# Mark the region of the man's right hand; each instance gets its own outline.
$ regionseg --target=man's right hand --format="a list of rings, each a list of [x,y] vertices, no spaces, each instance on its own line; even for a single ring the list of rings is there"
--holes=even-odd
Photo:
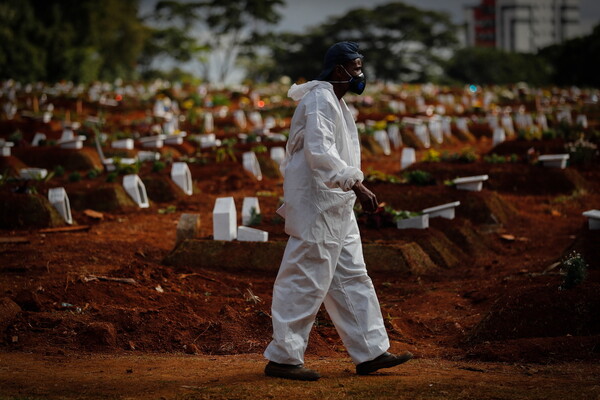
[[[370,213],[374,212],[378,207],[378,202],[375,194],[364,186],[361,182],[357,182],[352,188],[356,195],[364,211]]]

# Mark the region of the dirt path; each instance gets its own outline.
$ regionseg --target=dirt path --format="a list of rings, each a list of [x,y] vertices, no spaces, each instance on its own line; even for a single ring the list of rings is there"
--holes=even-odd
[[[297,382],[265,377],[262,372],[264,361],[260,355],[220,356],[146,355],[104,355],[48,356],[18,353],[2,353],[0,359],[0,399],[193,399],[266,399],[270,398],[305,399],[509,399],[600,399],[600,365],[573,363],[548,365],[450,362],[437,359],[419,359],[385,373],[367,377],[357,377],[349,359],[324,358],[307,360],[307,364],[321,372],[324,378],[317,382]]]

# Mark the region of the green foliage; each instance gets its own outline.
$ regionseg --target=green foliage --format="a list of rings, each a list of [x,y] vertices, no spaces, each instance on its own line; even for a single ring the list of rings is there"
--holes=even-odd
[[[262,145],[256,145],[258,146],[253,146],[251,149],[251,151],[257,154],[267,153],[268,150],[266,146]]]
[[[16,143],[22,140],[23,139],[23,135],[21,131],[20,130],[16,130],[8,136],[7,141],[11,142]]]
[[[572,288],[582,283],[586,279],[588,266],[584,258],[578,253],[574,251],[561,263],[561,270],[564,276],[564,280],[560,288],[564,290]]]
[[[368,182],[372,182],[376,181],[394,183],[400,183],[401,180],[395,175],[387,174],[381,171],[370,168],[367,172],[365,179]]]
[[[259,225],[262,221],[262,214],[257,212],[256,208],[252,207],[250,211],[250,218],[248,222],[248,226],[252,226]]]
[[[469,147],[463,149],[457,153],[451,153],[444,151],[441,156],[441,160],[447,162],[454,162],[471,163],[477,161],[478,157],[474,149]]]
[[[425,171],[419,170],[415,170],[411,171],[408,171],[403,174],[403,176],[408,183],[421,186],[428,185],[436,183],[435,182],[431,174]]]
[[[68,180],[71,182],[77,182],[81,181],[82,178],[80,173],[76,171],[74,172],[73,172],[69,175]]]
[[[519,157],[515,154],[514,153],[509,156],[505,156],[499,155],[495,153],[490,154],[492,155],[485,155],[483,158],[484,162],[494,164],[511,163],[515,163],[519,161]]]
[[[479,47],[469,47],[458,50],[448,62],[446,68],[446,73],[450,78],[463,83],[484,84],[509,84],[523,81],[535,85],[547,84],[550,80],[552,68],[550,64],[544,59],[531,54],[525,54],[513,53],[493,48]]]
[[[166,164],[163,162],[159,160],[157,160],[153,162],[152,169],[153,172],[159,172],[165,169],[166,168]]]
[[[433,149],[429,149],[425,154],[423,160],[425,162],[439,162],[442,160],[440,154],[437,150]]]
[[[100,2],[92,0],[5,0],[0,6],[0,54],[0,79],[12,78],[21,81],[56,81],[65,79],[77,82],[90,82],[97,79],[112,80],[118,77],[127,78],[135,78],[135,67],[142,50],[148,29],[138,15],[138,2],[134,0],[105,0]]]
[[[171,214],[175,212],[176,212],[176,206],[172,205],[170,205],[165,208],[158,209],[158,213],[161,214]]]
[[[572,165],[576,164],[588,166],[592,164],[598,157],[598,146],[591,142],[586,140],[582,137],[573,142],[566,143],[565,148],[569,154],[569,163]]]
[[[398,220],[408,219],[422,215],[422,212],[414,212],[403,210],[396,210],[394,209],[390,206],[385,206],[384,211],[392,216],[392,219],[395,224]]]
[[[96,169],[90,169],[87,173],[87,178],[89,179],[93,179],[97,178],[100,174],[101,171],[100,171]]]
[[[63,166],[59,165],[57,165],[54,169],[53,171],[55,176],[60,177],[64,176],[65,172],[65,168]]]
[[[116,182],[118,175],[119,174],[115,171],[114,171],[107,174],[106,182],[111,183],[112,183]]]
[[[233,148],[236,143],[237,143],[237,139],[233,138],[229,138],[227,139],[223,139],[222,143],[222,147],[216,148],[216,162],[223,162],[228,158],[232,161],[237,161]]]

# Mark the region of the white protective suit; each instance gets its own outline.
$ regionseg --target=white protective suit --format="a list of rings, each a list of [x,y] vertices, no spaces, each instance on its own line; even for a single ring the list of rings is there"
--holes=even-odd
[[[293,85],[287,95],[296,101],[301,100],[293,116],[285,157],[281,167],[284,178],[284,205],[279,212],[285,217],[285,230],[290,236],[274,287],[272,307],[273,339],[264,354],[268,360],[284,364],[303,364],[310,331],[320,306],[324,304],[354,363],[372,360],[389,349],[389,342],[373,285],[367,273],[363,257],[361,239],[353,209],[356,197],[351,188],[358,181],[362,181],[363,175],[360,169],[360,147],[357,129],[352,114],[343,100],[338,100],[330,83],[321,81],[311,81],[301,85]]]

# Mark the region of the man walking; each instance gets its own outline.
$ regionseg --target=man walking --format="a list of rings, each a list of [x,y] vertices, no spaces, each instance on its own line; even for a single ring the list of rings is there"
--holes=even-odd
[[[362,69],[362,55],[358,53],[358,44],[351,42],[340,42],[330,47],[325,56],[323,70],[316,80],[291,87],[287,95],[299,102],[293,117],[284,160],[281,167],[284,178],[284,204],[278,212],[285,217],[285,232],[290,235],[274,287],[272,307],[273,339],[264,354],[269,361],[265,369],[265,375],[298,380],[316,380],[320,378],[318,372],[304,367],[304,355],[310,331],[320,307],[323,303],[356,367],[356,372],[362,375],[404,363],[413,357],[407,352],[399,356],[388,353],[389,342],[373,285],[367,273],[363,257],[361,239],[353,209],[357,197],[366,213],[375,211],[378,205],[376,196],[362,184],[364,176],[360,169],[360,143],[354,119],[342,97],[349,91],[359,94],[363,92],[366,82]]]

